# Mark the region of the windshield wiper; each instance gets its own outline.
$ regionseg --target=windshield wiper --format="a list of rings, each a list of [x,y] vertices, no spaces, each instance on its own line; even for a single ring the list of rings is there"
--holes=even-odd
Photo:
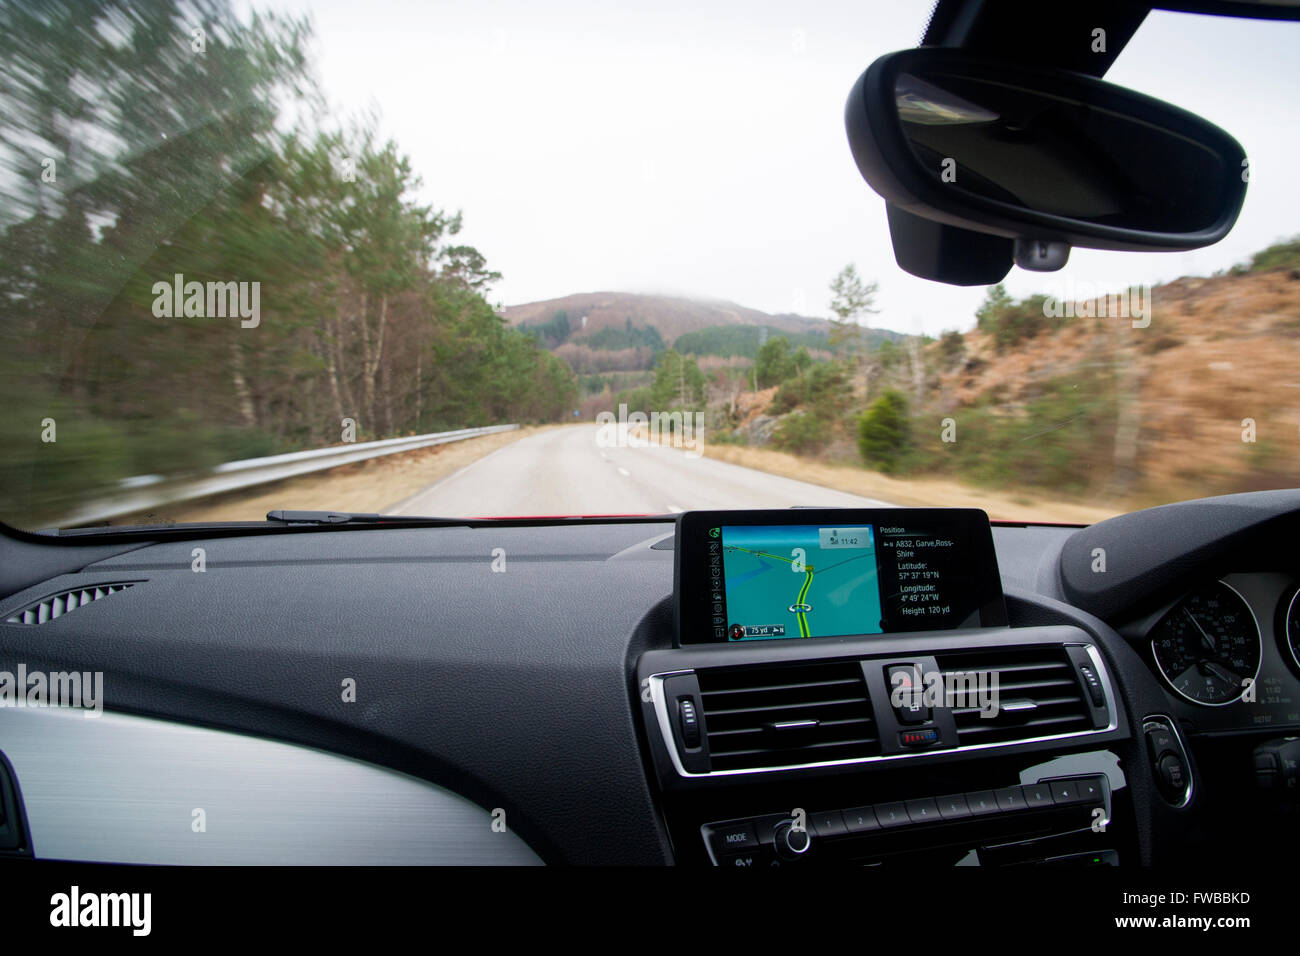
[[[447,517],[320,511],[274,510],[267,513],[266,521],[232,521],[115,526],[106,524],[56,529],[43,529],[27,532],[52,537],[84,537],[111,536],[116,539],[154,540],[164,538],[184,538],[214,534],[222,536],[321,528],[449,527],[473,528],[494,525],[519,527],[593,523],[600,524],[671,522],[675,515],[643,515]]]
[[[370,513],[360,513],[339,511],[287,510],[272,510],[267,513],[266,518],[267,522],[277,522],[287,526],[296,525],[399,524],[415,524],[441,526],[463,526],[469,523],[468,519]]]

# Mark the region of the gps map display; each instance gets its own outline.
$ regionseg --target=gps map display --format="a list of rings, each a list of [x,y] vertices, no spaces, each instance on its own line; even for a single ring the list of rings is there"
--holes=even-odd
[[[1003,625],[1007,619],[987,515],[975,509],[918,509],[892,508],[689,512],[679,516],[676,536],[675,615],[679,643],[730,643],[760,640],[833,638],[898,632]]]
[[[814,526],[783,526],[721,527],[721,537],[726,606],[731,623],[727,636],[731,640],[795,637],[834,636],[881,632],[881,605],[872,527],[825,528]]]

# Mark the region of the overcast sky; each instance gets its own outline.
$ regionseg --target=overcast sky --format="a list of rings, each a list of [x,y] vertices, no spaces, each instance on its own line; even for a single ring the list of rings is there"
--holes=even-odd
[[[333,104],[346,111],[373,110],[424,179],[423,200],[465,214],[464,236],[505,276],[490,298],[508,305],[598,290],[661,292],[730,300],[767,311],[828,315],[828,281],[849,261],[881,286],[874,324],[906,331],[971,327],[984,289],[961,289],[912,278],[894,264],[882,200],[859,178],[842,126],[844,101],[852,83],[877,56],[917,44],[931,4],[914,1],[798,2],[660,0],[617,3],[413,0],[287,0],[274,5],[312,14],[321,79]],[[1143,254],[1073,250],[1066,271],[1045,276],[1013,269],[1006,283],[1016,296],[1084,280],[1114,288],[1212,272],[1300,229],[1300,199],[1291,162],[1300,152],[1294,97],[1300,85],[1300,25],[1153,12],[1106,78],[1183,106],[1223,126],[1243,144],[1253,164],[1244,211],[1233,233],[1217,246],[1191,253]]]

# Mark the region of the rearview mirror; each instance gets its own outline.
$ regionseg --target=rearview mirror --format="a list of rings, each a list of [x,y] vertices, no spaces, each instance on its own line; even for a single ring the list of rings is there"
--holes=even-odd
[[[1031,269],[1061,268],[1070,246],[1139,251],[1183,250],[1209,245],[1224,237],[1238,218],[1248,179],[1245,155],[1240,145],[1222,129],[1177,107],[1082,74],[991,61],[954,49],[926,48],[887,55],[873,63],[854,86],[845,111],[851,152],[863,177],[889,203],[923,219],[1016,240],[1016,262]]]

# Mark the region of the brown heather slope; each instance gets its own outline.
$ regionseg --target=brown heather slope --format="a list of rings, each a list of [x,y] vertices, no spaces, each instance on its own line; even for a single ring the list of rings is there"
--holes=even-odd
[[[1081,522],[1168,501],[1259,489],[1300,486],[1300,272],[1282,269],[1251,274],[1181,279],[1152,289],[1150,325],[1136,329],[1128,318],[1080,318],[999,351],[992,336],[976,329],[962,336],[962,356],[945,359],[943,341],[927,346],[920,393],[906,357],[876,376],[869,398],[865,375],[856,375],[851,413],[836,425],[826,446],[816,455],[792,455],[769,446],[774,425],[769,407],[777,389],[737,395],[714,393],[710,406],[739,444],[706,444],[706,455],[901,504],[983,506],[993,517]],[[892,477],[863,466],[855,442],[854,416],[885,388],[897,388],[909,398],[913,443],[921,453],[918,466]],[[1075,480],[1072,488],[1035,479],[1046,463],[1056,465],[1055,473]],[[1000,480],[991,480],[969,466],[987,450]],[[940,444],[940,425],[950,415],[957,423],[957,444]],[[1100,425],[1094,434],[1075,417],[1087,408]],[[1243,419],[1254,419],[1255,442],[1243,441]],[[1056,394],[1048,419],[1040,400]],[[990,421],[1003,423],[1002,430],[990,432]]]
[[[956,411],[987,398],[1011,415],[1046,381],[1096,367],[1113,373],[1119,408],[1129,408],[1136,428],[1136,479],[1131,488],[1135,504],[1300,484],[1300,272],[1280,269],[1255,274],[1180,279],[1152,290],[1151,321],[1147,328],[1136,328],[1125,318],[1075,318],[1059,331],[1043,334],[998,354],[990,337],[976,330],[965,336],[966,357],[953,369],[939,375],[932,401],[943,411]],[[1254,419],[1255,442],[1243,441],[1243,419]]]

